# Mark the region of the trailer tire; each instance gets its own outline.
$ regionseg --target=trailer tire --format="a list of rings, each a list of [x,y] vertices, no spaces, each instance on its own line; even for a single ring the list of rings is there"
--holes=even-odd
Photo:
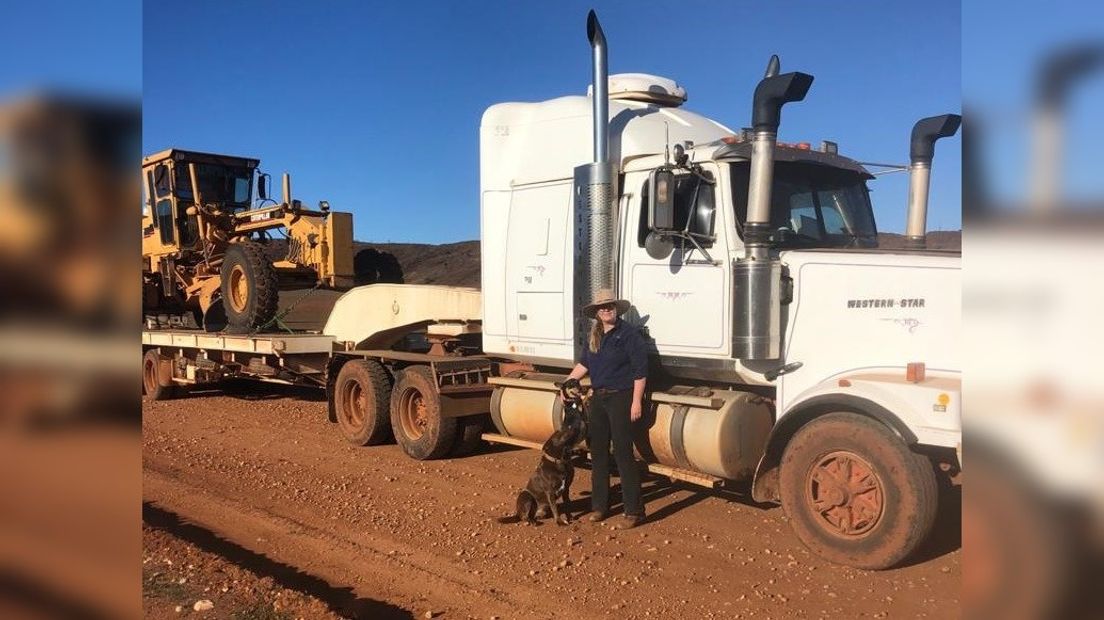
[[[391,385],[391,378],[387,371],[380,363],[373,360],[352,360],[342,366],[337,377],[333,394],[334,408],[339,429],[342,435],[349,443],[359,446],[377,445],[389,442],[392,438],[389,413]]]
[[[458,421],[460,427],[456,438],[456,442],[451,451],[450,455],[454,457],[460,457],[469,455],[473,453],[483,444],[482,435],[485,429],[486,414],[462,417]]]
[[[863,569],[877,570],[892,567],[903,560],[923,543],[933,527],[938,503],[937,482],[931,462],[924,456],[912,452],[902,439],[877,420],[854,413],[840,412],[825,415],[807,424],[798,431],[786,447],[781,463],[780,492],[783,507],[797,536],[811,551],[832,562]]]
[[[147,399],[155,401],[172,398],[176,392],[175,387],[162,376],[162,357],[157,349],[151,349],[143,355],[143,393]]]
[[[445,457],[455,444],[459,426],[457,418],[442,416],[440,397],[432,371],[427,366],[410,366],[399,372],[390,399],[391,423],[395,438],[407,455],[419,461]]]
[[[276,314],[278,306],[278,278],[274,267],[265,254],[264,248],[259,244],[251,242],[230,244],[226,249],[220,272],[222,304],[228,324],[236,331],[246,331],[265,326]]]

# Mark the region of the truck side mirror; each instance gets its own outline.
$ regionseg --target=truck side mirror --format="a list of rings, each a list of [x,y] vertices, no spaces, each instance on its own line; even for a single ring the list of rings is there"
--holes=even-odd
[[[258,177],[258,182],[257,188],[258,192],[258,196],[261,200],[265,200],[268,198],[267,191],[267,186],[266,181],[267,175],[261,173]]]
[[[649,177],[648,194],[648,226],[653,231],[669,231],[675,228],[674,215],[674,189],[675,177],[672,171],[664,169],[657,169],[652,171]]]

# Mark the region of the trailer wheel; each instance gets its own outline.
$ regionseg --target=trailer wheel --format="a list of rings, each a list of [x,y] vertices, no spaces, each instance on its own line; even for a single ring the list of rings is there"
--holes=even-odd
[[[458,421],[460,428],[457,434],[456,441],[451,451],[450,455],[454,457],[460,457],[469,455],[475,452],[483,443],[482,437],[485,427],[486,415],[475,415],[461,418]]]
[[[278,305],[278,282],[275,268],[267,258],[261,245],[251,242],[230,244],[226,249],[221,270],[221,294],[226,318],[230,326],[238,330],[247,330],[263,327],[275,316]]]
[[[934,523],[938,501],[938,488],[932,465],[926,457],[913,453],[904,442],[880,422],[857,414],[840,412],[826,415],[802,427],[787,446],[781,463],[780,492],[783,507],[798,537],[811,551],[832,562],[864,569],[884,569],[896,565],[911,553],[925,540]]]
[[[430,369],[424,366],[411,366],[399,373],[391,395],[390,408],[392,429],[398,442],[406,454],[415,459],[424,460],[444,457],[454,446],[458,430],[458,422],[456,418],[442,416],[440,399],[435,379]]]
[[[162,356],[157,350],[151,349],[143,355],[143,392],[149,400],[163,400],[173,397],[175,390],[173,384],[163,385],[161,367]]]
[[[392,440],[389,422],[389,401],[391,386],[391,379],[385,368],[378,362],[371,360],[353,360],[344,364],[338,374],[334,391],[334,407],[339,430],[347,441],[357,446],[378,445]]]

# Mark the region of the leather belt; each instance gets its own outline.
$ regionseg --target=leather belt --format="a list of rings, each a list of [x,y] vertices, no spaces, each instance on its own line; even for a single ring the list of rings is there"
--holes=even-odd
[[[608,395],[623,392],[629,390],[620,390],[608,388],[594,388],[594,393],[601,395]]]

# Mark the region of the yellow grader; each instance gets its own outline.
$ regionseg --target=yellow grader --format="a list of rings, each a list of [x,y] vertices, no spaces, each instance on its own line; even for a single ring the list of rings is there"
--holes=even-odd
[[[332,211],[324,200],[313,210],[291,196],[290,176],[283,174],[281,202],[268,198],[268,175],[258,171],[258,159],[170,149],[143,158],[143,181],[146,198],[142,224],[143,282],[143,313],[150,326],[198,327],[197,317],[208,331],[252,332],[271,327],[276,321],[279,289],[313,287],[344,289],[358,284],[353,254],[352,214]],[[254,205],[253,192],[255,178],[259,204]],[[376,276],[368,281],[385,280]]]

